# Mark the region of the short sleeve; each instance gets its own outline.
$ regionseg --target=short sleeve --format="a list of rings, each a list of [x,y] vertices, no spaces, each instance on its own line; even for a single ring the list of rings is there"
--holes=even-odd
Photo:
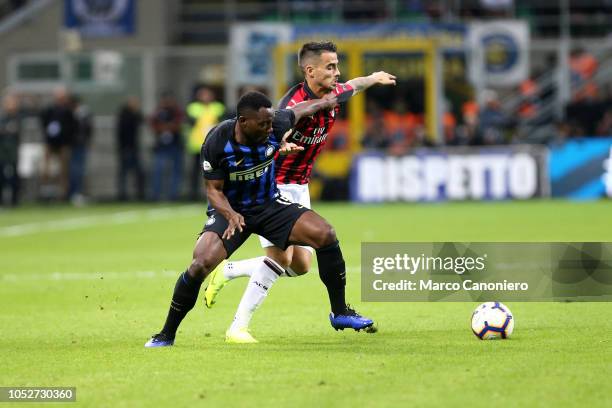
[[[340,83],[336,85],[336,87],[333,92],[337,97],[338,103],[344,103],[346,102],[353,96],[354,92],[354,88],[348,83]]]
[[[218,146],[217,139],[214,134],[215,130],[213,130],[206,138],[206,140],[201,149],[201,154],[200,156],[203,173],[203,177],[206,179],[215,180],[225,179],[226,172],[222,167],[223,148]]]
[[[355,89],[348,83],[338,83],[335,88],[334,93],[338,94],[349,91],[353,91]]]
[[[289,109],[280,109],[275,111],[273,122],[273,130],[274,136],[279,143],[282,139],[282,138],[286,132],[294,127],[295,123],[295,115],[293,111]]]

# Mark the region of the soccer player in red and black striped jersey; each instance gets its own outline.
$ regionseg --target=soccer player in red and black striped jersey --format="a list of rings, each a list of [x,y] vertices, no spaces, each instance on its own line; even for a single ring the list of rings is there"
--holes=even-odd
[[[298,55],[298,63],[304,75],[304,81],[292,87],[280,101],[279,108],[291,108],[301,102],[336,95],[340,103],[345,102],[349,97],[374,85],[396,85],[395,76],[382,71],[363,77],[354,78],[345,83],[338,82],[340,75],[336,45],[331,42],[309,42],[302,45]],[[339,113],[339,106],[329,110],[322,110],[297,122],[286,140],[304,148],[294,155],[277,156],[275,164],[278,188],[284,197],[305,207],[310,208],[310,199],[308,185],[314,163],[326,143],[327,137]],[[244,332],[247,328],[254,310],[263,302],[264,297],[258,294],[257,285],[259,277],[252,273],[258,270],[265,257],[224,263],[214,271],[205,293],[205,302],[208,307],[212,306],[219,291],[230,279],[243,276],[251,276],[250,281],[240,304],[233,323],[226,335],[226,340],[234,343],[233,333]],[[284,250],[275,246],[265,238],[259,237],[267,255],[285,268],[286,276],[297,276],[307,273],[310,267],[313,251],[311,247],[292,246]]]

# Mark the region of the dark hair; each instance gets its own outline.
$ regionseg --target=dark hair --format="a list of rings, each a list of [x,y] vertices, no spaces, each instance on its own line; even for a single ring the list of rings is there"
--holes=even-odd
[[[258,111],[261,107],[267,108],[271,108],[272,104],[270,100],[267,96],[262,93],[255,91],[251,91],[241,96],[238,102],[237,107],[237,112],[238,116],[243,116],[245,111],[249,110]]]
[[[302,64],[304,59],[308,56],[313,54],[319,56],[325,52],[337,52],[337,47],[333,42],[329,41],[322,41],[320,42],[312,42],[304,43],[300,49],[298,56],[298,65],[303,68]]]

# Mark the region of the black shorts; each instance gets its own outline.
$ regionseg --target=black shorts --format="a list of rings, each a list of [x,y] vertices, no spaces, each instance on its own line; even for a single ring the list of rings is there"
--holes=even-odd
[[[228,258],[245,242],[252,233],[257,234],[267,239],[276,246],[284,250],[289,246],[289,237],[295,223],[302,214],[311,210],[301,205],[291,202],[281,197],[275,200],[260,206],[255,207],[248,212],[242,213],[246,225],[241,232],[236,230],[233,236],[229,239],[222,239]],[[213,209],[207,211],[208,219],[201,233],[209,231],[214,232],[221,238],[228,226],[228,222],[223,216]]]

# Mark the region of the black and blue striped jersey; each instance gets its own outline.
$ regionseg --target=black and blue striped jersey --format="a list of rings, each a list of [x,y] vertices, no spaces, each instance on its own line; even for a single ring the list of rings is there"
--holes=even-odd
[[[237,143],[235,135],[236,118],[224,121],[212,129],[207,135],[201,150],[201,160],[204,178],[212,180],[224,180],[223,192],[233,209],[238,212],[248,212],[250,208],[261,205],[280,196],[275,182],[274,159],[284,134],[294,126],[295,116],[291,110],[287,109],[275,110],[272,126],[273,130],[267,141],[257,145],[245,145]]]

